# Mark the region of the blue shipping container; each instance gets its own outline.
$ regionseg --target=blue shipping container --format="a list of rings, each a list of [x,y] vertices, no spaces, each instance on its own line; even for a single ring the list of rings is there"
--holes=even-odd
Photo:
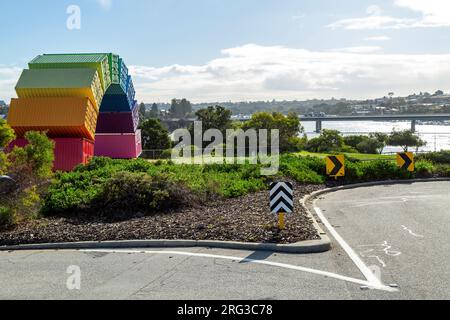
[[[120,84],[123,89],[124,92],[126,92],[128,79],[128,68],[127,68],[125,63],[124,63],[123,59],[119,59],[119,68],[120,80]]]
[[[126,95],[122,94],[124,95],[104,95],[103,100],[100,108],[100,112],[129,112],[131,111],[134,104],[130,104],[130,102]]]
[[[129,101],[130,105],[133,105],[133,103],[135,99],[135,91],[133,83],[131,76],[128,76],[127,93],[127,94]]]

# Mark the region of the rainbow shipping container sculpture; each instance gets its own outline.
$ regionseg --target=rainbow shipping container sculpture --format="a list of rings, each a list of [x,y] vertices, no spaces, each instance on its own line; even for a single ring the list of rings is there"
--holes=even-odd
[[[54,170],[71,171],[77,164],[85,164],[95,155],[116,158],[138,158],[142,152],[141,133],[137,128],[139,120],[137,103],[132,79],[124,62],[119,56],[111,53],[84,53],[82,54],[46,54],[38,56],[29,63],[29,70],[24,70],[16,86],[18,99],[12,99],[8,118],[8,122],[15,131],[18,138],[11,146],[24,146],[27,142],[22,138],[27,131],[44,131],[56,142]]]

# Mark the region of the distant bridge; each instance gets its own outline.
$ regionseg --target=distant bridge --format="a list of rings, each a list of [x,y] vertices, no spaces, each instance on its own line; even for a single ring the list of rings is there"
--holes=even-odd
[[[321,117],[299,116],[300,122],[316,122],[316,133],[320,133],[322,130],[322,122],[362,121],[411,121],[411,128],[412,132],[416,132],[416,125],[417,121],[443,121],[450,120],[450,114],[411,114],[407,115],[401,114],[403,115],[376,115],[354,116],[329,116]],[[182,128],[194,122],[196,119],[172,119],[170,120],[163,120],[164,124],[169,128],[171,132],[178,128]],[[247,116],[246,118],[234,118],[233,121],[240,121],[242,122],[250,120]]]
[[[339,121],[404,121],[411,121],[411,128],[412,132],[416,132],[416,122],[420,120],[421,121],[441,121],[450,120],[450,114],[411,114],[409,115],[389,115],[355,116],[338,116],[318,117],[314,117],[300,116],[299,118],[301,122],[316,122],[316,133],[320,133],[322,130],[322,122]]]

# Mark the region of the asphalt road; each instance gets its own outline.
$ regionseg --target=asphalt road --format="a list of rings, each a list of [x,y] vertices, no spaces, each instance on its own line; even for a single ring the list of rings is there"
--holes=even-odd
[[[450,299],[450,252],[448,231],[450,224],[450,182],[437,182],[362,188],[328,194],[316,202],[317,209],[329,223],[340,239],[333,238],[333,250],[326,253],[307,255],[279,254],[274,253],[196,248],[191,249],[66,251],[32,251],[0,252],[0,299],[256,299]],[[369,270],[376,271],[385,286],[375,288],[363,272]]]

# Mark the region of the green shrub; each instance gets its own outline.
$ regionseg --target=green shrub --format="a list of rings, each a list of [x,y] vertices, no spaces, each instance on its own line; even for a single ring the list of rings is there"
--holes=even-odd
[[[412,174],[398,167],[394,162],[390,161],[380,160],[372,161],[361,162],[358,164],[361,168],[361,178],[366,181],[387,180],[398,180],[412,178]]]
[[[420,160],[415,162],[415,173],[416,177],[421,178],[428,178],[432,177],[435,170],[433,163],[429,161],[424,160]]]
[[[317,158],[309,157],[300,157],[289,155],[282,155],[280,163],[280,173],[290,177],[301,183],[307,183],[320,184],[325,182],[325,178],[322,174],[325,170],[325,164],[323,160]]]
[[[117,212],[129,212],[133,213],[140,212],[149,213],[166,210],[179,207],[182,205],[188,205],[193,204],[194,199],[186,187],[178,183],[169,180],[167,176],[163,175],[157,175],[153,176],[143,173],[119,172],[106,181],[101,192],[98,195],[95,200],[99,207],[104,213],[113,214]]]
[[[433,164],[450,164],[450,151],[442,151],[438,152],[433,152],[416,155],[416,161],[425,160],[435,163]]]
[[[13,168],[9,168],[12,170],[17,169],[17,174],[21,173],[23,167],[29,167],[34,175],[39,178],[46,178],[51,177],[54,159],[54,142],[49,139],[48,138],[45,133],[36,132],[30,131],[25,134],[25,138],[30,143],[23,148],[14,148],[10,155]]]
[[[434,165],[434,172],[437,176],[442,177],[450,177],[450,165],[444,164],[438,164]]]
[[[161,153],[160,158],[163,159],[171,159],[172,155],[172,149],[169,149],[165,150]]]
[[[358,162],[346,161],[345,168],[345,175],[344,179],[349,182],[357,182],[363,180],[364,178],[363,168],[362,167],[361,162]]]
[[[7,172],[8,168],[10,164],[7,156],[4,152],[0,151],[0,175],[5,175]]]
[[[0,119],[0,149],[5,148],[15,139],[15,135],[14,131],[8,124],[5,119]]]
[[[0,208],[0,227],[6,227],[12,224],[13,222],[13,211],[8,207],[1,205]]]

